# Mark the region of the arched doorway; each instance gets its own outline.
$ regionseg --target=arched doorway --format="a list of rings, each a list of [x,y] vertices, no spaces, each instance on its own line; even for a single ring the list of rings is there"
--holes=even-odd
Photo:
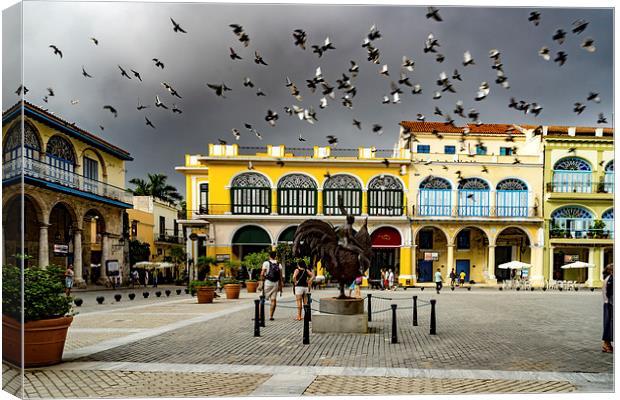
[[[395,275],[399,275],[400,263],[400,256],[401,236],[398,230],[392,227],[380,227],[371,233],[371,240],[373,252],[373,256],[369,273],[369,279],[380,279],[381,275],[380,270],[384,268],[393,270]]]
[[[75,215],[70,207],[64,203],[58,203],[51,209],[49,220],[50,225],[48,230],[49,250],[49,258],[50,264],[59,265],[65,267],[69,264],[72,264],[74,259],[73,238],[73,229],[75,222]]]
[[[458,277],[461,272],[465,272],[465,281],[478,283],[483,282],[487,279],[486,274],[488,271],[488,253],[489,240],[487,234],[481,229],[477,227],[466,227],[458,232],[455,237],[454,247],[455,271]]]
[[[279,242],[277,243],[287,243],[292,244],[297,228],[297,226],[290,226],[282,231],[279,236],[277,241]]]
[[[270,236],[266,230],[256,225],[247,225],[238,229],[235,233],[232,240],[232,250],[233,254],[238,260],[242,260],[248,254],[270,249],[272,244]]]
[[[83,259],[82,278],[88,283],[93,283],[98,280],[102,273],[102,265],[101,265],[103,245],[103,234],[105,231],[105,221],[102,214],[97,209],[92,209],[85,213],[83,220],[82,245],[82,261]]]
[[[531,265],[531,254],[530,241],[528,235],[521,228],[515,227],[509,227],[500,232],[496,239],[494,273],[498,282],[511,279],[511,270],[507,269],[498,268],[499,265],[512,261],[520,261]],[[516,270],[516,275],[528,276],[530,271],[524,270],[520,271]]]
[[[4,218],[3,223],[3,241],[4,261],[14,265],[20,265],[21,260],[16,256],[20,254],[27,255],[24,259],[24,266],[35,265],[39,264],[39,233],[41,211],[35,201],[28,196],[17,195],[8,202],[4,208],[3,213]],[[23,198],[24,216],[23,225],[21,215],[22,200]],[[22,230],[24,242],[21,248]]]
[[[416,276],[418,282],[433,282],[433,274],[436,269],[440,267],[443,277],[446,273],[446,265],[448,265],[448,257],[447,250],[448,240],[446,234],[440,229],[436,227],[423,227],[417,232],[415,240],[416,248]]]

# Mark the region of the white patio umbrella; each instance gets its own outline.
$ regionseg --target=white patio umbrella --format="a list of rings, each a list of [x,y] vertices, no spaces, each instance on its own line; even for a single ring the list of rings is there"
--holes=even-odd
[[[506,263],[505,263],[498,265],[498,268],[505,269],[528,269],[532,267],[531,265],[517,260]]]
[[[562,266],[561,269],[567,269],[586,268],[593,268],[596,266],[595,265],[588,263],[580,261],[578,261]]]

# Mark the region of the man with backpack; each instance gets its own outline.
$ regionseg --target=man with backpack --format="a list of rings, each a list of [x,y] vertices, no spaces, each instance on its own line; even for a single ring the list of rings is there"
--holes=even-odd
[[[278,263],[276,259],[276,251],[269,251],[269,260],[263,263],[261,271],[261,278],[263,281],[263,291],[265,298],[270,300],[270,320],[274,320],[273,316],[276,306],[277,293],[282,294],[283,283],[283,273],[281,264]]]

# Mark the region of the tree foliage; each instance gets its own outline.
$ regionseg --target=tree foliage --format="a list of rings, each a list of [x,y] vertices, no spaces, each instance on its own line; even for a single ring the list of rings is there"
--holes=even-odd
[[[135,265],[135,263],[142,261],[149,261],[150,257],[150,247],[148,243],[141,242],[138,240],[131,240],[129,243],[129,255],[130,265]]]
[[[183,199],[182,195],[178,193],[177,189],[171,185],[167,184],[167,176],[163,174],[152,174],[148,173],[148,181],[141,178],[133,178],[128,182],[136,186],[134,189],[129,189],[134,195],[143,196],[153,196],[153,197],[169,203],[174,203]]]

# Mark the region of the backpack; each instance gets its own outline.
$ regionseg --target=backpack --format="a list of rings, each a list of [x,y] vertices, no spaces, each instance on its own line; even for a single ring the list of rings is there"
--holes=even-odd
[[[269,261],[269,266],[267,274],[265,276],[266,279],[272,282],[279,282],[280,278],[280,274],[281,272],[278,264],[273,262]]]

